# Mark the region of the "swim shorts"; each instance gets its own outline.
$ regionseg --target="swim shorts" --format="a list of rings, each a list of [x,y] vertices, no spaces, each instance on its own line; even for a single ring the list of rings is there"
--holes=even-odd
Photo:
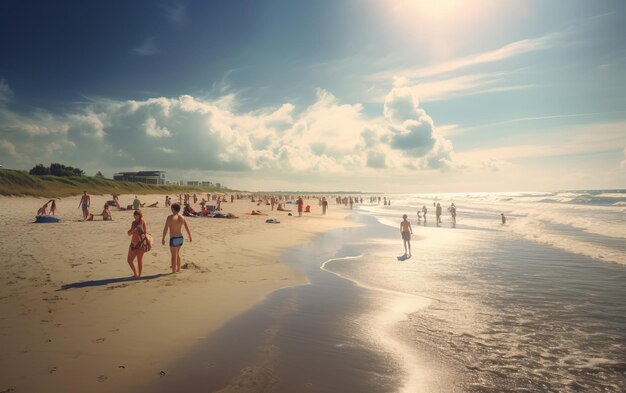
[[[402,232],[402,236],[403,240],[409,241],[411,238],[411,233],[409,232]]]
[[[183,236],[180,236],[176,237],[171,237],[169,243],[170,247],[181,247],[183,244],[184,240]]]

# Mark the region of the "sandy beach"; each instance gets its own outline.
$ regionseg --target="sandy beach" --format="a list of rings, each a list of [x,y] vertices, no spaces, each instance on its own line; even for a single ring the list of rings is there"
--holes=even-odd
[[[143,278],[133,280],[126,260],[129,238],[126,233],[132,220],[132,212],[113,209],[113,222],[82,222],[78,196],[57,200],[59,224],[33,224],[35,213],[45,199],[2,197],[0,201],[0,258],[3,262],[0,295],[0,392],[132,392],[167,375],[169,365],[192,348],[194,344],[277,289],[306,283],[304,276],[281,262],[277,257],[288,248],[312,240],[315,234],[337,227],[355,225],[344,220],[350,210],[332,204],[328,215],[322,216],[316,200],[304,201],[312,205],[312,213],[300,218],[287,216],[285,212],[268,212],[269,206],[259,206],[246,199],[224,204],[222,210],[239,215],[239,219],[188,218],[194,242],[185,242],[182,253],[184,267],[180,274],[170,275],[169,248],[159,244],[168,207],[143,209],[148,229],[156,243],[144,259]],[[108,196],[92,196],[92,212],[99,213]],[[142,202],[163,204],[164,195],[140,195]],[[245,215],[254,208],[271,214],[267,216]],[[134,196],[121,195],[121,205],[129,204]],[[279,218],[281,224],[265,224],[266,218]]]

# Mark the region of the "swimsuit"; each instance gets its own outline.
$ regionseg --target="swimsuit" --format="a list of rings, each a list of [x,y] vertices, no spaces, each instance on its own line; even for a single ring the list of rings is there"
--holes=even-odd
[[[170,247],[181,247],[183,244],[184,240],[183,236],[179,236],[175,237],[171,237],[169,243]]]
[[[402,232],[402,236],[403,240],[409,241],[411,238],[411,233],[409,232]]]

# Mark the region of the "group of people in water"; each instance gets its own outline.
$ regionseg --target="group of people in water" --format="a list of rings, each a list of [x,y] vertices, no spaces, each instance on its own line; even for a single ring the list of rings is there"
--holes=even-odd
[[[411,236],[413,232],[408,216],[405,213],[400,224],[400,231],[403,242],[405,252],[402,259],[407,259],[411,257]],[[443,209],[439,202],[433,202],[433,206],[435,210],[436,223],[438,227],[442,222],[441,218]],[[426,224],[428,210],[425,204],[417,212],[418,224],[421,224],[422,218],[425,226]],[[452,202],[448,210],[450,213],[453,225],[456,225],[456,206]],[[384,199],[385,205],[391,204]]]
[[[442,216],[443,208],[439,202],[433,202],[433,206],[435,210],[436,223],[438,227],[442,222]],[[421,209],[417,211],[418,223],[419,225],[422,220],[426,223],[428,210],[426,206],[427,205],[423,205]],[[457,224],[456,223],[456,218],[457,212],[455,204],[451,203],[447,210],[449,211],[453,225]]]

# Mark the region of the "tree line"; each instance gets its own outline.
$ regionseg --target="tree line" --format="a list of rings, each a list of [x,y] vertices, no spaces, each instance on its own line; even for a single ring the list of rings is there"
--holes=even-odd
[[[50,175],[62,177],[75,176],[81,176],[85,174],[85,172],[79,168],[75,168],[70,166],[66,166],[58,163],[52,163],[47,167],[42,164],[38,164],[29,171],[29,175],[38,175],[36,176]]]

